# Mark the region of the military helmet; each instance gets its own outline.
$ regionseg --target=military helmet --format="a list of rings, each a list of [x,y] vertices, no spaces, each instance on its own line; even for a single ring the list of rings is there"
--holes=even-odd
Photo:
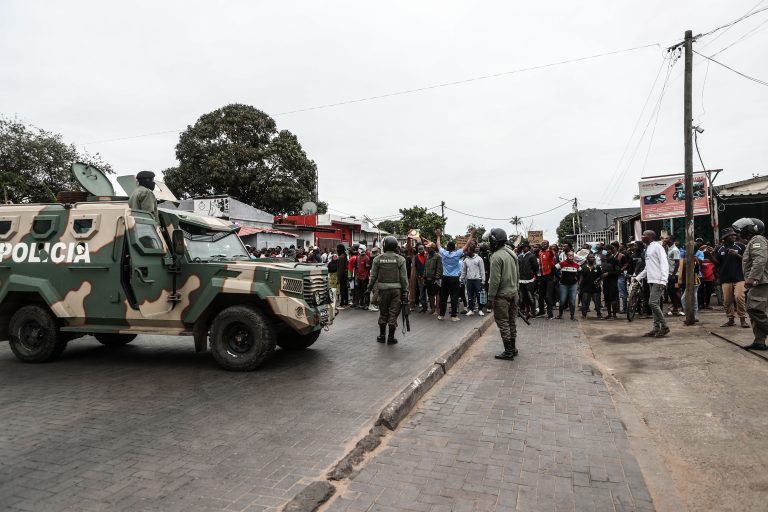
[[[508,239],[506,231],[500,228],[493,228],[490,232],[488,237],[491,247],[494,251],[503,246],[507,243]]]
[[[397,251],[399,245],[397,239],[393,236],[387,236],[382,240],[383,246],[383,250],[386,252],[390,252]]]
[[[764,223],[760,219],[754,218],[741,218],[733,223],[732,227],[735,232],[746,238],[756,235],[762,235],[765,231]]]

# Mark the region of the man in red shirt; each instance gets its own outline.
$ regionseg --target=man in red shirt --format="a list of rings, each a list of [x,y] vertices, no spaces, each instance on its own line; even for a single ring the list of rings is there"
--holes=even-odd
[[[370,295],[366,292],[369,282],[369,274],[371,267],[371,259],[366,250],[365,246],[361,245],[359,248],[359,254],[356,259],[355,264],[355,302],[356,306],[363,309],[367,309],[370,304]]]
[[[546,304],[547,319],[552,319],[553,315],[555,276],[555,266],[558,262],[556,253],[549,245],[549,241],[545,240],[541,243],[538,256],[540,276],[539,283],[539,314],[542,314],[544,310],[544,304]]]

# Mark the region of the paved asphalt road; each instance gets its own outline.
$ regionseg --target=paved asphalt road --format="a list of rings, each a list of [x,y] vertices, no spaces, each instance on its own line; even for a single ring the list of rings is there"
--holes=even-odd
[[[416,313],[412,314],[412,332],[394,347],[375,343],[377,313],[346,310],[311,349],[298,353],[279,350],[255,373],[231,373],[219,369],[209,354],[195,354],[191,338],[139,337],[130,345],[115,349],[103,347],[90,337],[72,342],[59,362],[41,365],[18,363],[6,343],[0,343],[0,510],[46,511],[83,510],[248,510],[277,510],[307,483],[322,476],[347,450],[388,401],[437,356],[458,342],[470,328],[480,325],[480,317],[466,318],[455,324]]]

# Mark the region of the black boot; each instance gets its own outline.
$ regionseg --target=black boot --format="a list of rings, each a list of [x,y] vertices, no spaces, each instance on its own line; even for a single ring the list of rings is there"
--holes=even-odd
[[[516,348],[516,338],[512,338],[511,343],[510,341],[511,346],[511,350],[514,356],[516,356],[518,355],[518,351]]]
[[[378,337],[377,335],[376,341],[380,343],[384,343],[385,341],[385,334],[386,324],[380,324],[379,327],[380,333]]]
[[[389,327],[389,331],[387,340],[387,344],[391,344],[390,345],[399,343],[398,342],[398,341],[395,337],[396,326],[390,325]]]
[[[509,341],[503,340],[504,348],[504,352],[501,353],[494,356],[496,359],[509,360],[513,360],[516,354],[514,343],[513,341]]]
[[[758,350],[763,351],[768,350],[768,345],[767,347],[764,340],[756,340],[750,345],[742,347],[745,349],[754,350]]]

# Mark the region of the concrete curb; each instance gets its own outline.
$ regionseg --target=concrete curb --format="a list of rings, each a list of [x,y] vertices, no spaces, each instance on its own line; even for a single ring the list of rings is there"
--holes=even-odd
[[[406,417],[420,398],[424,396],[445,374],[453,366],[492,323],[494,319],[490,316],[483,321],[479,327],[474,328],[461,339],[458,345],[448,350],[424,371],[402,391],[382,410],[376,424],[385,426],[390,430],[395,430],[402,419]]]
[[[328,474],[326,480],[313,482],[296,495],[282,510],[286,512],[314,512],[335,493],[335,487],[331,484],[327,480],[342,480],[349,477],[354,471],[356,465],[363,461],[365,454],[376,449],[387,432],[395,430],[399,424],[411,411],[417,402],[446,374],[493,323],[493,315],[488,315],[479,326],[470,330],[455,347],[451,348],[439,357],[422,372],[382,410],[374,426],[365,437],[357,442],[354,448],[338,462]]]

